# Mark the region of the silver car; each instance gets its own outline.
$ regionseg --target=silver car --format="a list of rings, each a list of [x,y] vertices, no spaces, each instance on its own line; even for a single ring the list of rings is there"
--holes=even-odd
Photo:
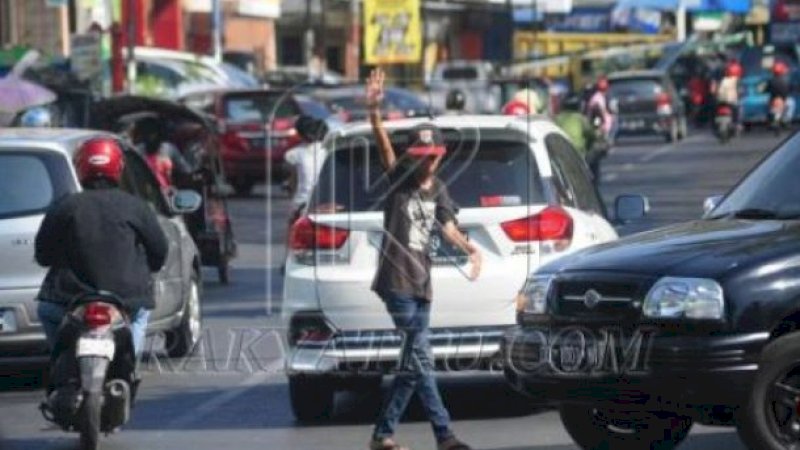
[[[84,130],[0,128],[0,256],[0,365],[14,365],[47,361],[48,355],[44,334],[37,316],[35,299],[46,271],[34,261],[34,239],[47,209],[61,197],[81,190],[71,162],[73,153],[81,143],[91,138],[106,135],[101,132]],[[145,161],[133,149],[125,148],[125,169],[122,186],[128,192],[148,202],[155,212],[169,242],[169,254],[164,268],[155,277],[157,309],[151,315],[148,333],[165,332],[167,352],[172,356],[182,356],[188,353],[199,339],[201,328],[200,300],[202,287],[199,255],[180,214],[197,210],[202,199],[190,190],[177,192],[169,198],[165,197]]]

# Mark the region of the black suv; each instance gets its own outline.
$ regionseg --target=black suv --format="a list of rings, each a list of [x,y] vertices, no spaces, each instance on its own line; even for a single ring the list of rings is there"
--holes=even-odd
[[[795,135],[774,151],[725,196],[708,200],[705,218],[633,236],[585,250],[546,265],[530,276],[517,300],[519,326],[507,333],[503,345],[506,377],[515,388],[531,396],[558,404],[563,424],[574,440],[584,449],[672,449],[686,437],[693,423],[736,426],[749,448],[761,450],[796,448],[800,442],[800,176],[800,134]]]
[[[688,124],[684,105],[667,72],[655,70],[633,71],[612,73],[609,77],[609,96],[612,108],[616,105],[618,125],[617,136],[632,135],[659,135],[664,137],[667,142],[673,142],[688,136]]]

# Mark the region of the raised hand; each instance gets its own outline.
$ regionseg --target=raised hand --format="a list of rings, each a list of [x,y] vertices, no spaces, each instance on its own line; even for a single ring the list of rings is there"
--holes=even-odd
[[[479,250],[475,249],[476,250],[469,255],[469,260],[471,264],[469,279],[473,281],[477,280],[481,272],[482,262],[482,256]]]
[[[366,94],[367,106],[371,108],[379,108],[384,97],[384,86],[385,74],[383,70],[378,68],[372,70],[368,78],[366,86]]]

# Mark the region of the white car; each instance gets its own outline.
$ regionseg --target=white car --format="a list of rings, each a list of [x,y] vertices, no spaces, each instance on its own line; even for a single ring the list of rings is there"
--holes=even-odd
[[[483,252],[483,271],[476,281],[467,280],[468,259],[446,244],[433,245],[431,343],[438,368],[446,370],[492,369],[498,366],[501,335],[516,320],[515,297],[528,275],[543,264],[568,253],[617,238],[585,164],[561,130],[547,119],[501,116],[441,116],[431,122],[442,129],[449,146],[439,174],[459,207],[458,225]],[[292,406],[299,420],[317,419],[331,414],[335,391],[350,384],[377,380],[398,361],[400,339],[380,298],[371,289],[383,233],[382,195],[386,192],[386,183],[369,124],[357,124],[328,136],[329,153],[306,213],[294,224],[285,274],[283,308],[289,351],[286,362]],[[405,119],[385,124],[399,154],[408,143],[408,129],[431,119]]]

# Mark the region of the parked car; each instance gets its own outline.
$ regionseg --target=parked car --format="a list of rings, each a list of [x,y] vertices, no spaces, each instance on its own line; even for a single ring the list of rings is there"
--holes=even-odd
[[[800,241],[796,238],[800,216],[800,184],[796,181],[800,165],[800,134],[796,134],[770,154],[725,196],[707,199],[704,218],[636,235],[571,255],[540,268],[525,284],[518,329],[508,334],[504,345],[507,378],[514,387],[541,400],[559,403],[565,429],[582,448],[674,449],[688,434],[692,423],[736,426],[748,449],[783,449],[797,437],[800,347],[799,284]]]
[[[221,140],[216,131],[213,121],[207,116],[172,101],[134,96],[118,96],[95,101],[89,109],[90,115],[89,128],[113,132],[118,130],[135,128],[137,122],[145,117],[157,119],[163,123],[165,134],[165,141],[175,145],[192,172],[187,174],[173,170],[173,184],[180,189],[191,189],[201,194],[203,198],[201,209],[184,216],[188,230],[200,251],[202,265],[216,267],[220,281],[226,284],[229,280],[229,263],[236,256],[237,248],[227,202],[231,189],[224,174],[221,153]]]
[[[367,120],[368,116],[368,109],[366,104],[365,89],[363,85],[349,85],[351,86],[316,90],[309,94],[328,106],[343,122],[351,122]],[[431,115],[433,111],[429,104],[425,102],[413,92],[402,88],[388,87],[385,90],[384,101],[381,109],[384,119],[391,120],[413,117],[423,117]]]
[[[667,73],[662,71],[649,70],[647,71],[636,71],[618,72],[611,74],[608,78],[610,87],[608,95],[612,104],[616,104],[618,125],[618,136],[637,135],[652,135],[663,136],[667,142],[675,142],[688,135],[688,123],[684,104]]]
[[[248,195],[256,183],[285,178],[287,173],[283,158],[286,152],[302,141],[294,128],[295,119],[303,112],[291,92],[283,90],[262,89],[250,90],[227,90],[223,89],[195,93],[183,97],[179,101],[188,107],[202,111],[215,117],[221,135],[222,149],[221,154],[224,171],[228,180],[239,195]]]
[[[71,162],[73,153],[83,141],[106,134],[94,131],[65,129],[0,129],[0,184],[4,193],[0,206],[0,231],[3,260],[0,264],[0,364],[46,363],[49,356],[43,331],[37,316],[35,298],[47,271],[34,262],[34,240],[46,210],[58,199],[81,189]],[[172,356],[185,356],[199,340],[201,326],[201,300],[202,284],[199,253],[180,216],[191,211],[176,205],[184,204],[192,193],[179,192],[169,199],[165,197],[144,160],[131,147],[125,146],[125,169],[122,188],[151,204],[171,245],[165,267],[155,277],[156,308],[151,315],[148,333],[165,332],[167,352]],[[200,205],[195,197],[191,202],[195,209]]]
[[[530,270],[570,252],[617,238],[585,164],[562,131],[549,121],[505,116],[441,116],[432,120],[451,144],[439,175],[459,208],[459,226],[484,253],[482,276],[475,282],[468,281],[464,274],[465,256],[441,240],[432,253],[433,307],[430,337],[437,366],[452,369],[486,369],[499,364],[499,342],[506,329],[515,323],[514,296]],[[292,409],[300,421],[331,415],[335,392],[348,384],[380,381],[382,373],[396,361],[401,343],[379,297],[370,288],[375,272],[383,229],[382,199],[387,189],[371,128],[366,124],[357,124],[340,131],[323,166],[318,184],[302,217],[292,226],[289,253],[286,263],[282,313],[289,345],[286,361]],[[424,119],[407,119],[386,123],[395,148],[402,153],[410,142],[409,130]]]
[[[445,110],[446,96],[452,90],[459,90],[464,93],[466,98],[465,111],[472,113],[497,113],[501,107],[501,88],[494,83],[496,74],[492,64],[485,61],[456,60],[437,63],[430,78],[426,83],[432,102],[431,106],[441,110]]]

